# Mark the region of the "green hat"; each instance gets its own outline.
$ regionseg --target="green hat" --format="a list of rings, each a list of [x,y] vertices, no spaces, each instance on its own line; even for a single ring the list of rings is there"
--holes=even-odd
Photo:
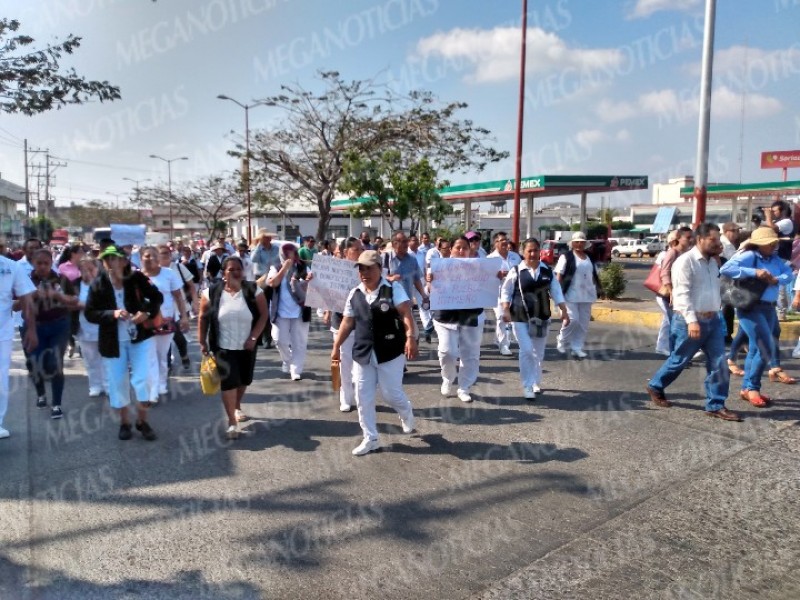
[[[114,245],[110,245],[103,250],[99,256],[100,260],[111,257],[127,258],[127,256],[119,250]]]

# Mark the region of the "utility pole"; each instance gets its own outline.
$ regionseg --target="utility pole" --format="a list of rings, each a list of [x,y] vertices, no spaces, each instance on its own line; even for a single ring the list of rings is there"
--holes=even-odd
[[[512,217],[512,240],[518,245],[520,241],[521,182],[521,166],[522,162],[525,84],[526,56],[527,18],[527,0],[523,0],[521,29],[522,37],[521,42],[520,75],[517,135],[515,170],[514,207],[514,213]]]
[[[27,137],[24,141],[24,176],[25,198],[25,210],[26,220],[29,220],[31,215],[30,206],[30,193],[29,186],[28,163],[28,150]]]
[[[693,224],[697,226],[705,221],[706,211],[708,163],[711,104],[711,94],[716,0],[706,0],[704,36],[701,75],[701,88],[696,167],[695,171]]]

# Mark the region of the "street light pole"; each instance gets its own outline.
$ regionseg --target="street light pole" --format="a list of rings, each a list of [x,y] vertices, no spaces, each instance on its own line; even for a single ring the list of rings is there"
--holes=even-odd
[[[527,0],[523,0],[522,12],[521,35],[520,78],[519,91],[515,170],[514,205],[514,213],[512,219],[512,238],[515,244],[519,244],[520,240],[521,185],[522,169],[523,130],[524,118],[525,83],[526,57],[527,15]]]
[[[149,157],[161,160],[167,163],[168,169],[168,199],[169,209],[170,231],[170,240],[171,242],[174,238],[173,209],[173,203],[171,189],[171,166],[172,162],[180,160],[189,160],[186,156],[167,159],[157,155],[151,154]]]
[[[140,183],[150,181],[152,180],[148,178],[144,179],[132,179],[134,178],[123,177],[122,180],[133,182],[135,185],[134,189],[135,193],[136,203],[138,207],[140,198]]]
[[[246,238],[249,245],[252,240],[251,209],[251,191],[249,167],[250,152],[249,139],[249,108],[261,105],[259,101],[253,104],[245,104],[225,95],[221,94],[216,97],[222,100],[228,100],[233,102],[245,110],[245,137],[246,147],[245,158],[243,164],[243,175],[245,182],[245,193],[247,212],[247,234]]]

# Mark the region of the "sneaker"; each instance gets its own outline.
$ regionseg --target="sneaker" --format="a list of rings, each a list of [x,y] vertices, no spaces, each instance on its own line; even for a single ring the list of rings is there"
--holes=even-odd
[[[800,358],[800,341],[797,346],[794,349],[791,354],[792,358]]]
[[[504,356],[510,356],[513,354],[509,347],[503,344],[500,348],[500,354]]]
[[[669,350],[658,350],[657,348],[656,353],[662,356],[669,357],[671,354]]]
[[[47,405],[47,400],[46,396],[41,396],[37,398],[36,407],[41,409],[42,408],[46,408],[48,404]]]
[[[0,439],[4,439],[10,437],[10,432],[6,429],[1,426],[0,427]]]
[[[153,430],[150,426],[148,422],[144,421],[142,422],[137,422],[135,426],[137,431],[141,432],[144,439],[148,441],[152,441],[156,440],[157,436]]]
[[[571,355],[575,358],[580,359],[587,358],[588,354],[582,350],[573,350]]]
[[[401,424],[403,433],[410,434],[415,431],[415,420],[413,414],[412,414],[407,421],[401,418]]]
[[[239,431],[237,425],[232,425],[227,428],[226,435],[226,439],[235,440],[239,438]]]
[[[562,345],[561,342],[558,342],[556,348],[556,349],[561,355],[565,355],[567,351],[565,346]]]
[[[361,456],[380,449],[380,445],[378,440],[374,440],[364,439],[357,447],[352,450],[352,454],[355,456]]]
[[[54,406],[51,411],[51,416],[50,414],[51,419],[59,419],[63,418],[63,412],[60,406]]]
[[[532,389],[535,394],[539,394],[542,391],[539,385],[535,384],[532,387]]]
[[[67,357],[70,359],[72,359],[75,353],[75,349],[74,345],[69,345],[68,348]]]
[[[121,424],[120,427],[118,437],[121,440],[130,440],[132,436],[132,429],[130,424]]]
[[[347,413],[352,411],[354,407],[351,405],[342,403],[339,408],[340,412]]]
[[[236,408],[235,413],[235,417],[237,422],[243,422],[249,420],[249,417],[242,411]]]
[[[444,380],[441,385],[440,391],[442,396],[447,397],[451,396],[452,394],[452,386],[450,382],[446,380]]]
[[[704,353],[702,350],[698,350],[692,357],[692,361],[701,359],[704,357]]]
[[[471,402],[472,402],[472,398],[471,396],[466,390],[458,389],[457,392],[457,396],[459,400],[466,403]]]
[[[101,390],[91,390],[90,388],[88,396],[91,398],[96,398],[101,396],[102,392]]]
[[[290,377],[292,381],[300,381],[301,379],[301,374],[296,371],[292,368],[290,371]]]
[[[288,364],[284,362],[283,361],[281,368],[282,373],[290,373],[290,368]]]
[[[533,388],[534,387],[524,387],[523,390],[523,394],[525,399],[530,400],[535,400],[536,396],[536,394]]]

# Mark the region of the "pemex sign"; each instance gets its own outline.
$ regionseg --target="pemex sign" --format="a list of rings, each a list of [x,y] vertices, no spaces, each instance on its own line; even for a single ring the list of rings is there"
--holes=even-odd
[[[763,152],[761,155],[761,169],[778,168],[795,168],[800,167],[800,150],[792,151],[775,151]]]

